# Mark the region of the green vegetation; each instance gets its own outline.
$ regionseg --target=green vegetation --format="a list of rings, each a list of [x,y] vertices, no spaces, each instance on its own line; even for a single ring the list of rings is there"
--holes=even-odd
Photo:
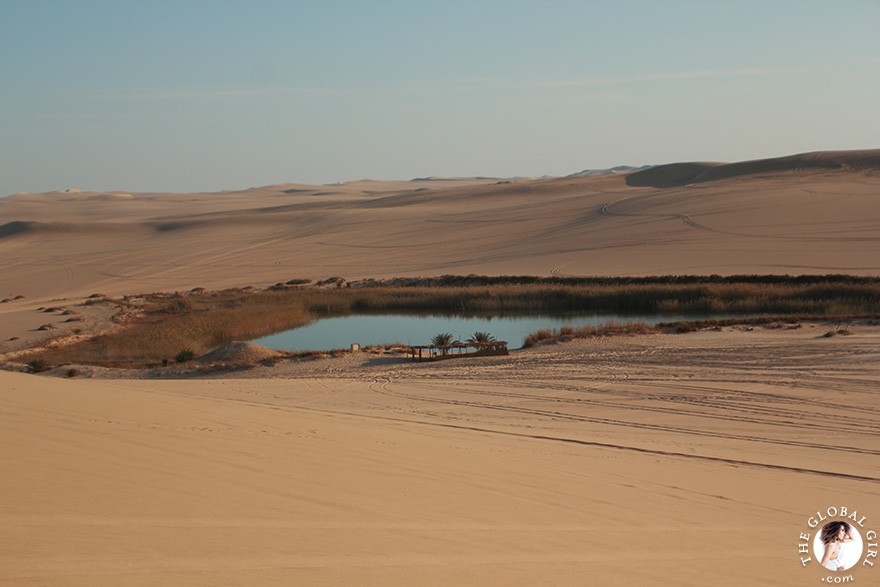
[[[497,340],[494,336],[487,332],[477,331],[469,338],[467,342],[472,343],[487,343],[494,342]]]
[[[450,345],[454,342],[454,336],[450,333],[446,332],[435,335],[431,340],[432,345],[440,347],[444,347]],[[448,354],[448,348],[442,348],[440,352],[444,355]]]
[[[431,344],[435,346],[444,346],[449,345],[453,343],[454,339],[453,335],[450,333],[441,333],[434,336],[431,340]]]
[[[47,364],[59,365],[80,363],[122,367],[140,367],[165,365],[184,348],[198,355],[232,340],[247,340],[307,324],[317,318],[363,313],[443,313],[463,315],[510,315],[536,313],[664,313],[741,316],[759,315],[816,317],[823,316],[848,317],[880,315],[880,279],[833,275],[792,277],[778,276],[618,278],[575,279],[520,277],[446,277],[423,279],[368,280],[350,283],[338,278],[304,287],[297,279],[294,285],[279,284],[267,290],[235,289],[212,292],[198,289],[185,293],[161,293],[115,300],[94,297],[85,303],[113,303],[123,308],[118,329],[113,332],[27,356],[24,360],[42,359]],[[573,336],[577,333],[552,333],[547,336]]]

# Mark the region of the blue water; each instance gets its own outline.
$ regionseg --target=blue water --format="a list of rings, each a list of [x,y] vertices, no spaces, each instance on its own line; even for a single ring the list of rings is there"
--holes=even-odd
[[[397,343],[409,345],[427,345],[435,335],[448,332],[457,340],[465,341],[477,331],[488,332],[498,340],[508,342],[509,348],[519,348],[528,334],[543,328],[558,328],[564,325],[577,326],[602,324],[613,320],[621,322],[642,321],[649,324],[681,320],[695,320],[703,317],[665,314],[661,315],[631,315],[594,314],[567,317],[545,316],[492,317],[473,317],[426,315],[354,315],[321,319],[302,327],[255,339],[255,343],[275,349],[292,351],[346,349],[354,343],[364,346]]]

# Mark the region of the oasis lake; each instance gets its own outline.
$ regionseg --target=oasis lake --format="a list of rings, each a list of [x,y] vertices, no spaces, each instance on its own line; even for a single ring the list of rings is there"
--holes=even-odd
[[[433,336],[442,333],[451,333],[455,340],[465,341],[477,331],[488,332],[498,340],[507,342],[510,348],[520,348],[526,335],[541,329],[557,329],[563,326],[599,325],[610,321],[625,322],[644,322],[650,324],[683,320],[700,320],[709,316],[673,314],[633,315],[601,314],[554,316],[542,315],[485,317],[438,315],[361,315],[355,314],[347,316],[323,318],[304,326],[256,339],[252,342],[274,349],[292,351],[347,349],[354,343],[367,346],[397,343],[408,345],[422,345],[429,344]]]

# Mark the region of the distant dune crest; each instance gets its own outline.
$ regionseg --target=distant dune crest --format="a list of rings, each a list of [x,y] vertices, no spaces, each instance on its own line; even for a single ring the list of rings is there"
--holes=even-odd
[[[754,160],[734,163],[703,162],[677,163],[656,166],[629,174],[626,179],[627,185],[643,187],[672,187],[724,179],[740,176],[764,173],[799,171],[844,170],[859,171],[880,170],[880,149],[873,150],[814,152],[775,158]]]
[[[652,167],[651,165],[636,166],[624,165],[619,165],[614,167],[603,169],[585,169],[579,172],[574,173],[564,176],[570,178],[579,177],[592,177],[610,175],[614,175],[631,173],[646,170]]]
[[[22,294],[29,299],[85,296],[97,291],[112,296],[203,287],[214,289],[270,284],[295,278],[318,280],[341,276],[347,280],[457,275],[616,276],[781,274],[816,275],[843,273],[860,276],[879,276],[877,218],[880,214],[880,150],[809,154],[740,163],[677,163],[639,171],[595,176],[523,180],[363,181],[329,186],[286,183],[234,192],[179,194],[112,192],[51,193],[0,198],[0,275],[7,286],[0,297]]]
[[[12,221],[0,225],[0,238],[6,237],[28,232],[32,230],[36,224],[35,222],[25,221]]]

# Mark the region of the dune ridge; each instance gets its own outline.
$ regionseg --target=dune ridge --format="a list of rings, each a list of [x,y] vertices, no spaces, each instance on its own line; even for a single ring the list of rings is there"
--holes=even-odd
[[[856,150],[852,151],[820,151],[787,156],[732,163],[716,163],[706,162],[676,163],[656,166],[626,175],[628,185],[646,187],[673,187],[689,184],[721,180],[740,176],[791,171],[806,172],[829,170],[842,170],[859,172],[880,170],[880,150]]]
[[[34,230],[36,224],[35,222],[21,221],[13,221],[0,225],[0,238],[12,236]]]

